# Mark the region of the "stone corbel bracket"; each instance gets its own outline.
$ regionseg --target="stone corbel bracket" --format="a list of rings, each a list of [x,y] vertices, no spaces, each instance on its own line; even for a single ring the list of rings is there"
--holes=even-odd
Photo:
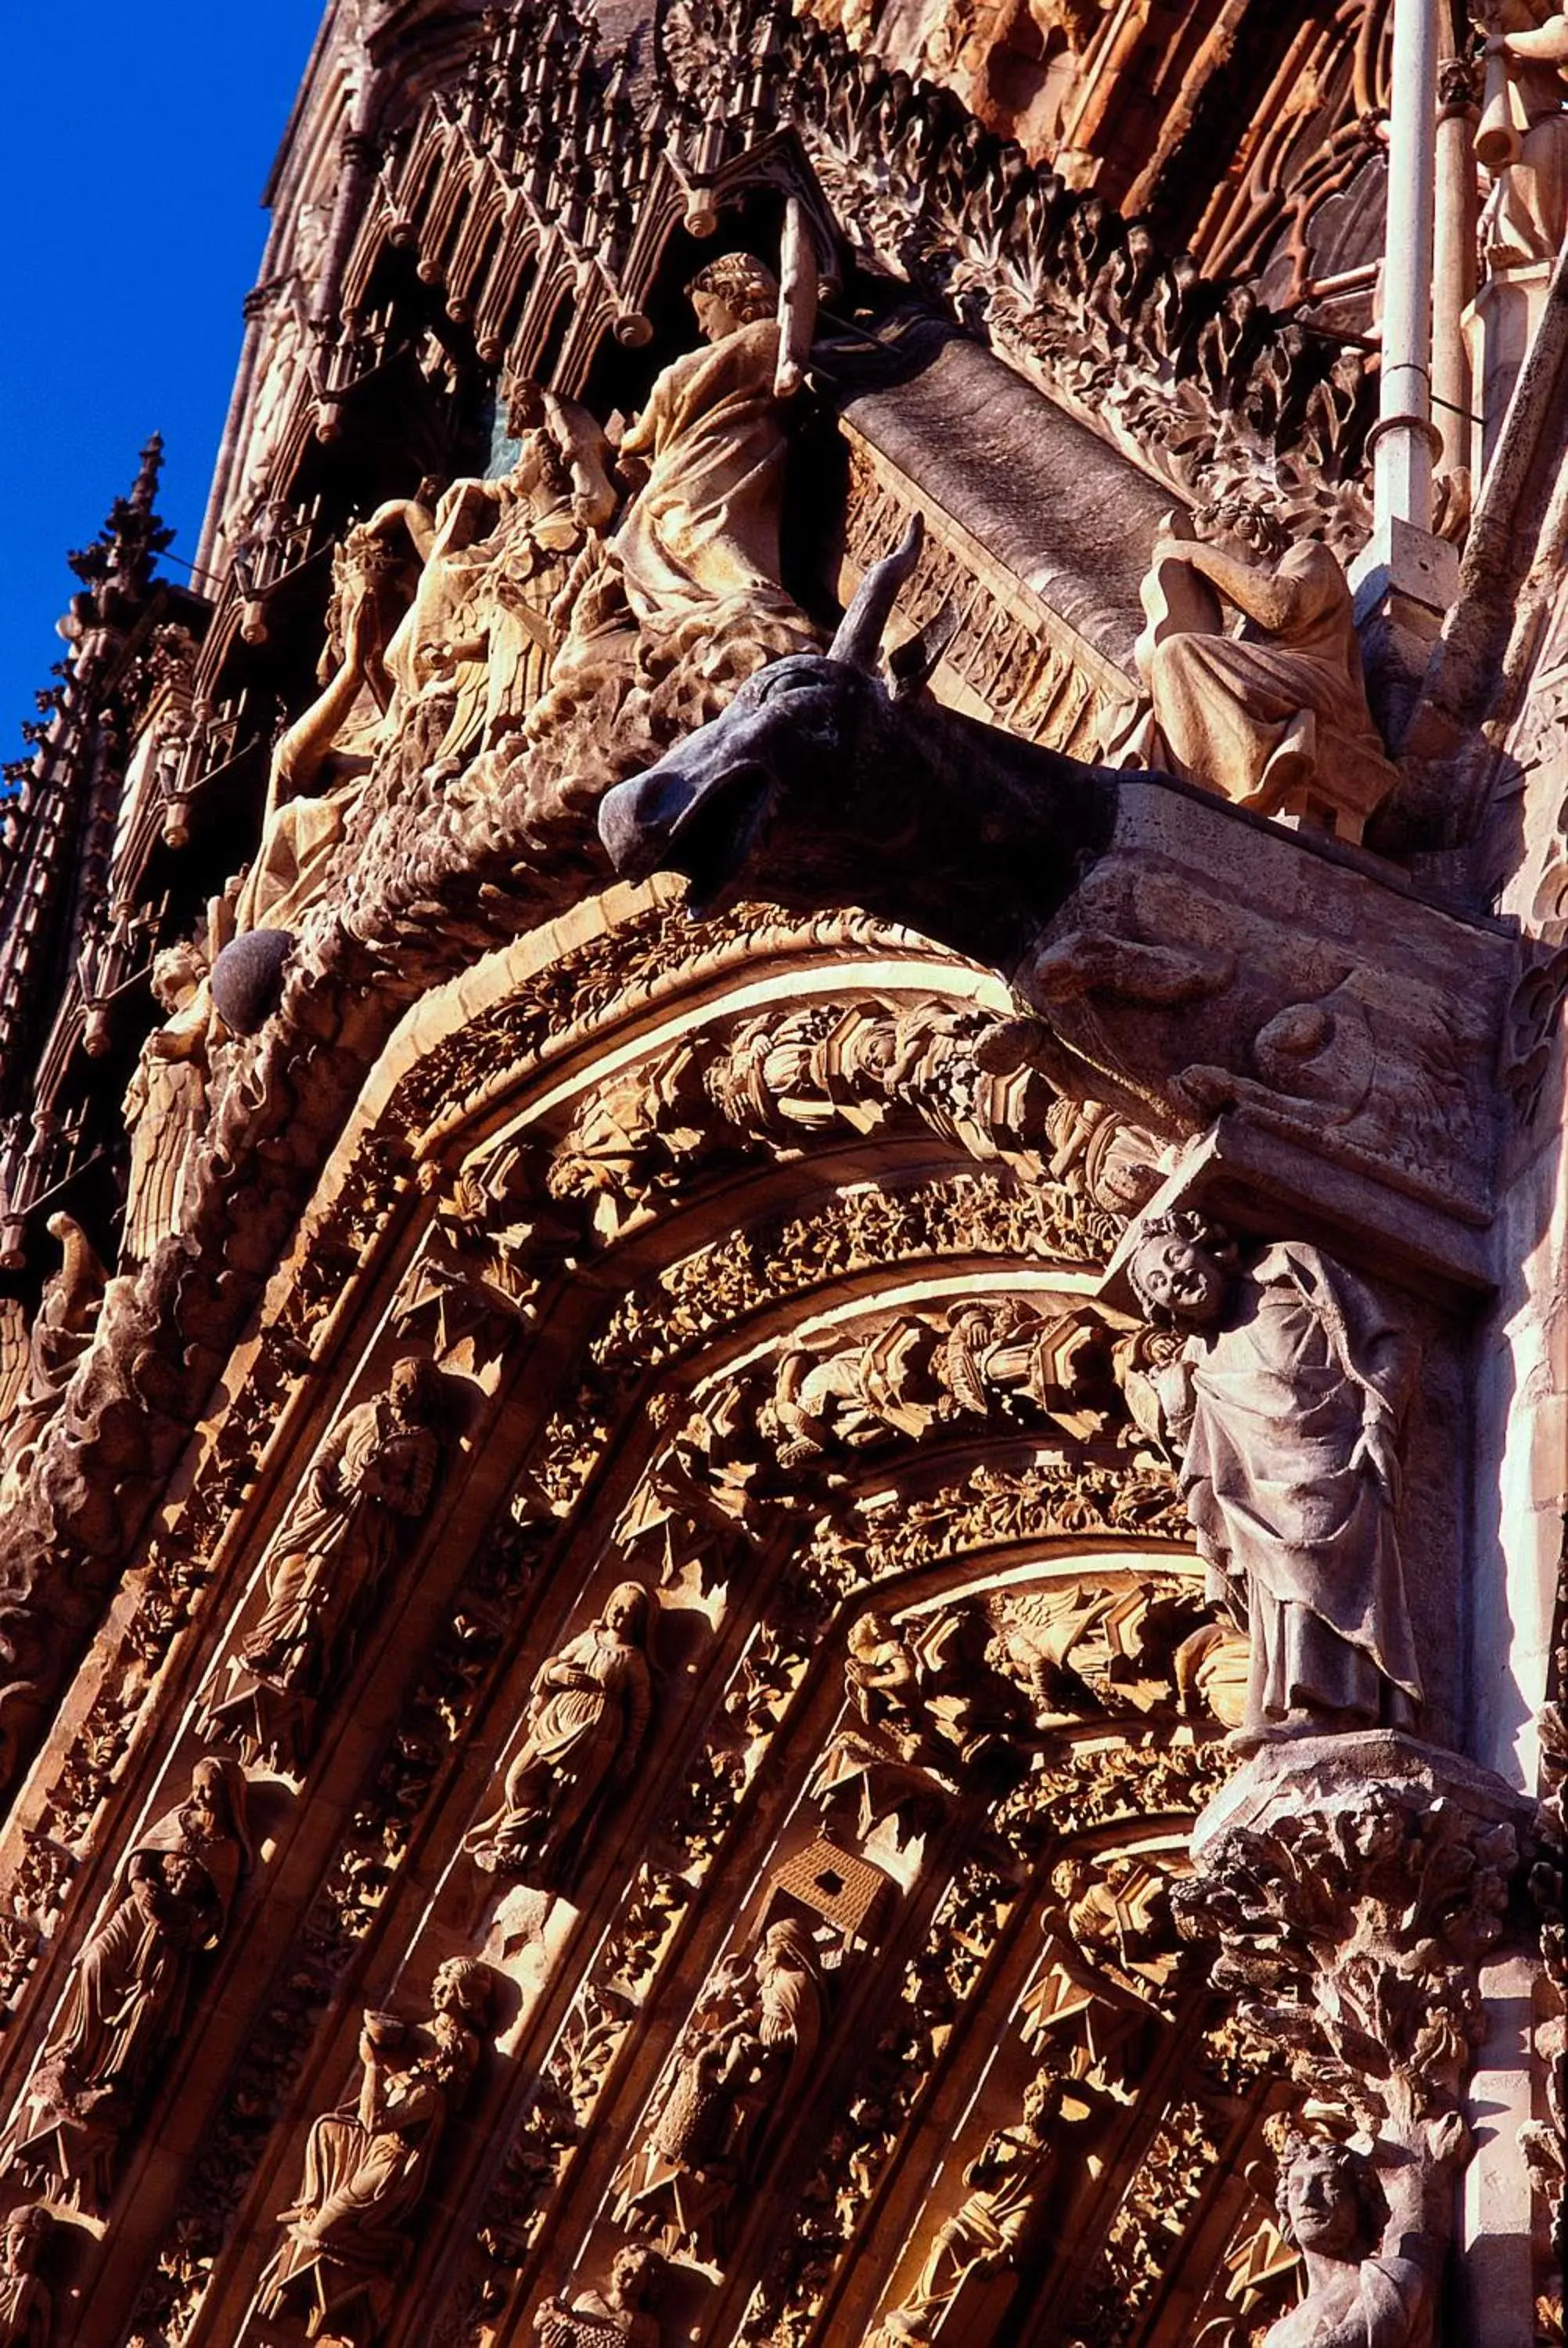
[[[1244,2024],[1285,2064],[1327,2125],[1426,2158],[1432,2122],[1455,2110],[1483,2034],[1481,1966],[1503,1940],[1531,1806],[1487,1770],[1395,1731],[1293,1739],[1263,1746],[1202,1813],[1193,1835],[1194,1877],[1173,1890],[1185,1936],[1216,1945],[1214,1985],[1235,1993]]]

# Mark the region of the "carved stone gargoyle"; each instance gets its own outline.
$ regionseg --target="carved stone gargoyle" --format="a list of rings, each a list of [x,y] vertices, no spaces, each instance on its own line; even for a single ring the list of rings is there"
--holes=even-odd
[[[803,911],[855,905],[914,928],[1002,973],[1047,1025],[1040,1065],[1064,1092],[1130,1107],[1168,1136],[1196,1133],[1224,1113],[1309,1165],[1420,1201],[1445,1231],[1487,1223],[1494,1149],[1493,1066],[1518,948],[1497,926],[1435,908],[1355,853],[1235,809],[1170,777],[1093,767],[948,710],[918,691],[938,648],[918,637],[894,655],[890,685],[880,673],[879,639],[921,544],[918,517],[900,548],[869,571],[827,654],[792,654],[748,678],[724,713],[601,802],[599,829],[617,870],[634,880],[665,868],[686,875],[699,917],[748,896]]]

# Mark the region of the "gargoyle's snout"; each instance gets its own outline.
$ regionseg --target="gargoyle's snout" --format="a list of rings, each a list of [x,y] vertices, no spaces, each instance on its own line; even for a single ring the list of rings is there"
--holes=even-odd
[[[644,880],[661,867],[671,835],[696,798],[695,783],[676,766],[663,762],[645,773],[613,787],[601,801],[598,818],[600,836],[617,872],[631,881]]]
[[[716,911],[735,895],[765,827],[773,784],[754,725],[737,724],[730,712],[700,730],[646,774],[612,788],[600,805],[600,835],[619,873],[630,880],[642,880],[661,868],[684,875],[691,883],[688,909],[698,917]]]

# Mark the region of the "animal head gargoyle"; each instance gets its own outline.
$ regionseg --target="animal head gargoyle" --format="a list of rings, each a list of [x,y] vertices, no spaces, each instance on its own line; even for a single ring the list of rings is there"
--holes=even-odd
[[[916,847],[924,814],[902,736],[909,723],[908,704],[941,656],[958,622],[948,606],[894,656],[885,683],[879,657],[882,636],[897,595],[919,556],[924,523],[917,514],[899,547],[868,571],[826,654],[788,655],[750,676],[723,712],[671,750],[647,773],[611,788],[600,807],[600,834],[618,872],[634,880],[668,868],[691,880],[691,911],[705,917],[748,893],[801,911],[876,899],[877,877]]]

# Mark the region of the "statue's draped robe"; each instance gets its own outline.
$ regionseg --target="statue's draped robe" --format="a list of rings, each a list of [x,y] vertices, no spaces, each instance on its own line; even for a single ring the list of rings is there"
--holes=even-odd
[[[721,628],[728,613],[740,623],[766,612],[798,623],[803,644],[813,640],[793,600],[780,585],[779,519],[786,443],[773,387],[778,348],[778,326],[769,320],[747,325],[674,362],[658,379],[644,409],[622,444],[622,455],[646,459],[651,469],[612,543],[631,612],[646,625],[671,632],[689,621]]]
[[[1235,780],[1247,776],[1255,790],[1269,759],[1305,713],[1364,755],[1381,760],[1387,756],[1369,717],[1348,589],[1339,564],[1328,551],[1312,541],[1292,547],[1277,565],[1277,575],[1296,584],[1298,610],[1288,627],[1270,633],[1247,620],[1237,635],[1177,632],[1154,646],[1149,664],[1150,689],[1165,760],[1182,776],[1224,788],[1231,798],[1245,798]]]
[[[1481,249],[1496,267],[1512,267],[1554,261],[1568,221],[1568,86],[1559,67],[1548,60],[1508,59],[1517,108],[1524,122],[1518,161],[1499,172],[1482,210],[1479,228]]]
[[[309,2237],[293,2232],[284,2240],[269,2271],[263,2303],[271,2313],[282,2311],[284,2285],[308,2275],[313,2293],[330,2312],[368,2286],[374,2304],[392,2288],[407,2249],[402,2227],[423,2197],[446,2116],[447,2096],[436,2080],[412,2065],[407,2073],[383,2083],[368,2113],[362,2106],[344,2106],[314,2120],[308,2136],[302,2194],[290,2217],[309,2224]]]
[[[1236,1323],[1190,1340],[1186,1355],[1192,1406],[1181,1472],[1192,1523],[1211,1570],[1211,1597],[1236,1599],[1235,1582],[1245,1581],[1252,1645],[1253,1718],[1280,1718],[1292,1710],[1348,1713],[1376,1723],[1384,1711],[1380,1681],[1390,1681],[1418,1704],[1421,1693],[1391,1506],[1368,1465],[1351,1463],[1372,1394],[1398,1411],[1413,1369],[1413,1348],[1363,1284],[1312,1248],[1288,1243],[1269,1250],[1243,1290],[1245,1303]]]

